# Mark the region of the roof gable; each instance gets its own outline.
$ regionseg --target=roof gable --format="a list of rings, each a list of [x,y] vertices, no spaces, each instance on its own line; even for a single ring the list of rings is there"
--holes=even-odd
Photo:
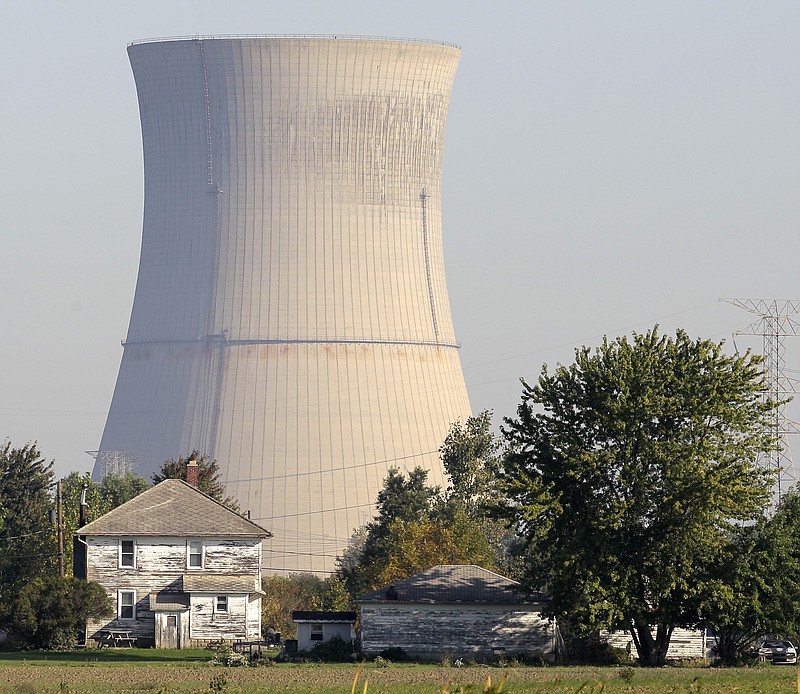
[[[190,537],[271,537],[271,533],[255,523],[238,514],[183,480],[167,479],[156,485],[78,530],[76,534],[83,536],[157,536]]]
[[[547,601],[546,595],[538,594],[525,594],[520,588],[519,583],[496,573],[474,565],[438,565],[393,584],[371,592],[357,599],[358,603],[385,603],[400,602],[423,603],[472,603],[517,604]]]

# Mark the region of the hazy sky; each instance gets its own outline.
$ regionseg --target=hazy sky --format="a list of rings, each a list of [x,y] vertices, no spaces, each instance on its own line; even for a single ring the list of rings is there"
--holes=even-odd
[[[463,51],[450,109],[444,158],[443,221],[449,293],[473,410],[493,409],[497,418],[513,414],[520,397],[519,377],[535,378],[544,363],[571,362],[574,347],[659,324],[668,332],[683,326],[693,335],[727,340],[753,316],[718,301],[719,297],[800,298],[796,288],[800,224],[800,4],[795,0],[764,2],[704,2],[442,1],[209,2],[168,0],[43,2],[4,0],[0,5],[0,317],[0,437],[19,445],[35,439],[60,474],[92,468],[85,450],[98,448],[122,353],[137,273],[142,211],[142,155],[136,95],[125,46],[134,39],[201,34],[346,34],[425,38],[457,43]],[[800,344],[789,351],[791,372],[800,369]],[[736,345],[760,348],[760,340],[737,338]]]

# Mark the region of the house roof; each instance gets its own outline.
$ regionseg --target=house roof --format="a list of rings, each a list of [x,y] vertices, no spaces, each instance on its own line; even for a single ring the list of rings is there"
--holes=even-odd
[[[392,584],[371,592],[356,599],[360,603],[470,603],[493,604],[520,604],[544,602],[549,598],[539,593],[527,594],[521,590],[519,583],[501,575],[474,565],[438,565]]]
[[[167,479],[149,489],[78,530],[76,534],[83,536],[161,536],[184,537],[272,537],[271,533],[255,523],[238,514],[183,480]]]
[[[256,577],[252,575],[195,573],[197,574],[183,574],[183,590],[187,593],[201,592],[216,593],[240,593],[245,594],[262,593]]]
[[[310,622],[345,623],[356,623],[356,612],[295,611],[292,611],[292,620],[295,622]]]

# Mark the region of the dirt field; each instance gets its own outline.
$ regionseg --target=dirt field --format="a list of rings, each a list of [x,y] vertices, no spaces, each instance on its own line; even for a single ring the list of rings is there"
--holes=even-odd
[[[767,694],[797,693],[797,668],[768,666],[750,669],[679,668],[647,669],[567,667],[528,668],[520,667],[508,669],[481,667],[447,668],[434,665],[393,665],[383,669],[367,663],[360,675],[357,691],[362,694],[365,680],[368,694],[433,694],[447,687],[449,692],[481,692],[488,676],[496,683],[507,673],[505,692],[594,692],[663,694],[678,692],[713,694],[749,692]],[[100,692],[182,694],[189,692],[222,691],[234,694],[257,692],[285,692],[291,694],[324,693],[350,694],[357,669],[356,665],[290,664],[252,668],[213,668],[202,662],[188,664],[142,659],[135,662],[94,662],[82,654],[70,660],[0,660],[0,693],[19,694],[66,692],[94,694]]]

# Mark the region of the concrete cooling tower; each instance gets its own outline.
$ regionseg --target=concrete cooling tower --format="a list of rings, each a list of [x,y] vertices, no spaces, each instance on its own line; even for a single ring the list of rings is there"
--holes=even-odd
[[[451,424],[471,414],[446,292],[441,229],[441,170],[446,114],[460,49],[442,42],[336,37],[215,37],[141,41],[128,47],[138,93],[144,152],[144,217],[140,264],[131,318],[119,374],[95,466],[94,477],[131,466],[148,478],[164,460],[200,449],[219,461],[227,491],[274,537],[265,547],[265,568],[277,571],[329,571],[355,528],[372,518],[376,497],[389,468],[428,467],[432,484],[445,482],[437,452]]]

